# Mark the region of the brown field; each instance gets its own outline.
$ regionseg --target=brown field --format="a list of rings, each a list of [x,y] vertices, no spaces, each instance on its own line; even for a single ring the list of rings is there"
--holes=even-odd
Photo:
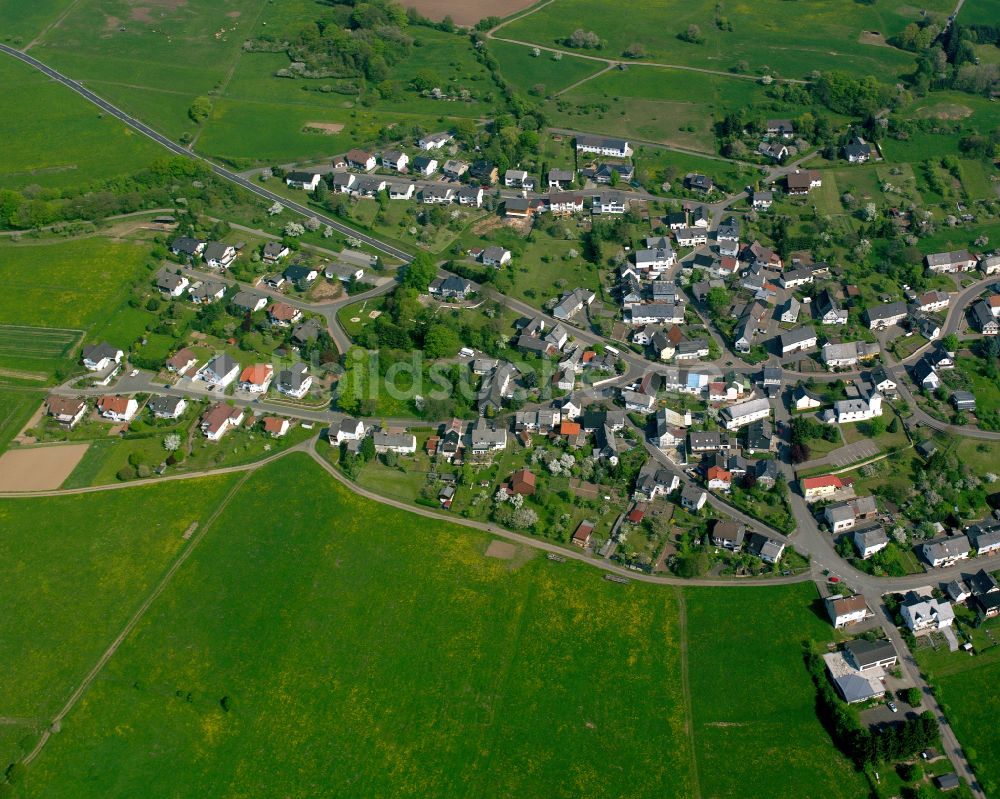
[[[537,0],[498,0],[498,2],[488,2],[484,0],[409,0],[403,4],[408,8],[412,7],[422,15],[432,20],[439,21],[450,15],[456,24],[472,26],[487,16],[504,17],[532,6]]]
[[[77,465],[87,451],[89,444],[84,443],[13,450],[0,456],[0,492],[15,492],[40,491],[57,489],[65,480]]]
[[[512,543],[495,540],[488,545],[486,552],[486,556],[504,560],[512,560],[517,552],[517,547]]]
[[[304,127],[305,132],[315,132],[327,135],[333,135],[341,132],[344,128],[344,124],[340,123],[307,122]]]

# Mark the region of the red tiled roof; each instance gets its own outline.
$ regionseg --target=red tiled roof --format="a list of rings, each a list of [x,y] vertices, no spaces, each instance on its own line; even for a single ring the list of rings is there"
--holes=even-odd
[[[561,422],[560,429],[560,435],[568,435],[566,436],[578,435],[581,431],[581,427],[580,423],[565,420]]]
[[[98,402],[98,406],[102,412],[111,411],[118,414],[123,414],[127,412],[130,398],[126,396],[114,395],[107,395],[101,397]]]
[[[240,376],[240,382],[243,383],[249,382],[255,385],[262,385],[270,378],[273,373],[273,367],[268,364],[255,364],[244,368]]]
[[[802,478],[801,482],[803,491],[819,488],[828,487],[833,487],[838,489],[843,487],[843,483],[841,479],[834,475],[821,475],[823,476]]]
[[[275,302],[269,307],[268,312],[271,318],[280,321],[289,321],[293,319],[300,313],[299,310],[285,303],[279,302]]]

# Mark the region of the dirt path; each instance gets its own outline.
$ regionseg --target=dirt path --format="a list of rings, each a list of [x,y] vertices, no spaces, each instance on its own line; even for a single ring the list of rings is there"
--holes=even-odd
[[[686,605],[686,601],[682,587],[677,587],[674,592],[678,607],[678,632],[680,656],[680,667],[681,684],[685,714],[685,728],[689,739],[691,778],[691,796],[695,799],[701,798],[695,742],[693,714],[689,675]]]
[[[54,728],[58,729],[62,721],[72,710],[125,640],[142,619],[153,603],[166,588],[173,577],[186,561],[238,491],[250,476],[248,471],[233,486],[206,522],[193,536],[158,583],[135,612],[118,635],[112,642],[56,715],[35,746],[22,762],[28,766],[40,753],[51,736]]]
[[[555,93],[553,96],[558,97],[578,87],[583,84],[601,76],[614,68],[618,65],[618,61],[613,63],[609,63],[602,69],[588,76],[583,78]]]
[[[73,0],[62,14],[46,27],[23,48],[25,53],[38,43],[50,31],[58,27],[71,12],[80,4],[81,0]]]

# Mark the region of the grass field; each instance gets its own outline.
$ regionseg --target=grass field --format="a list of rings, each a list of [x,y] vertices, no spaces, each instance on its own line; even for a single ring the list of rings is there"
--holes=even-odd
[[[18,44],[22,41],[26,43],[45,28],[49,24],[56,20],[61,12],[71,5],[72,0],[33,0],[27,3],[22,0],[0,0],[0,38],[5,40],[10,39]]]
[[[920,9],[897,0],[886,6],[833,3],[814,0],[792,4],[758,3],[721,6],[721,13],[734,28],[723,32],[716,25],[717,3],[707,0],[683,4],[643,2],[626,6],[582,0],[558,0],[501,28],[497,36],[553,46],[579,28],[597,33],[608,45],[595,54],[615,59],[632,43],[644,44],[648,60],[726,71],[745,59],[753,71],[768,67],[786,77],[807,77],[811,70],[840,69],[856,73],[890,77],[905,70],[914,61],[911,55],[893,48],[861,42],[862,31],[875,31],[889,38],[920,17]],[[691,24],[699,26],[703,44],[691,44],[675,38]],[[947,14],[953,6],[940,0],[923,7],[939,14]]]
[[[89,238],[73,241],[38,244],[0,245],[0,278],[7,288],[0,299],[0,317],[4,322],[4,343],[0,344],[0,368],[45,373],[51,373],[62,361],[72,345],[71,338],[83,331],[127,335],[134,332],[134,326],[111,324],[119,312],[146,312],[121,306],[131,284],[140,276],[148,252],[145,245]],[[126,349],[133,340],[114,340],[115,344]]]
[[[510,563],[482,557],[488,539],[438,523],[411,524],[414,516],[373,506],[324,481],[324,493],[307,498],[286,488],[326,479],[302,456],[285,460],[252,478],[124,646],[35,767],[26,784],[25,796],[130,794],[334,796],[339,795],[487,795],[499,784],[512,795],[613,796],[622,791],[688,797],[687,747],[677,674],[677,607],[661,593],[607,583],[584,567],[521,558]],[[608,692],[602,676],[611,663],[628,663]],[[264,750],[283,763],[280,769],[259,769]],[[613,774],[599,765],[606,759],[624,766]],[[176,757],[189,765],[178,772]],[[219,705],[228,696],[229,713]]]
[[[0,188],[15,188],[31,185],[54,187],[85,184],[91,181],[135,172],[163,154],[160,148],[123,124],[100,113],[98,109],[66,88],[50,80],[30,67],[4,55],[0,60],[0,84],[19,87],[18,91],[0,92],[0,138],[4,143],[4,165],[0,173]]]
[[[181,482],[108,493],[40,499],[21,499],[0,501],[0,555],[6,565],[0,593],[3,605],[18,610],[0,617],[0,633],[8,653],[4,663],[7,676],[0,691],[0,701],[5,716],[40,720],[52,717],[128,619],[184,543],[182,535],[192,523],[202,521],[223,496],[232,478],[217,477],[189,482]],[[136,508],[149,509],[137,524]],[[12,753],[3,752],[7,764]]]
[[[686,590],[688,642],[694,731],[702,796],[817,796],[853,798],[865,795],[865,780],[836,752],[815,714],[815,690],[804,674],[802,648],[805,641],[824,641],[831,637],[830,625],[807,609],[816,601],[816,589],[810,583],[789,587],[735,589],[723,591],[696,589]]]
[[[5,450],[13,438],[28,421],[43,399],[42,393],[25,389],[21,390],[0,386],[0,453]]]
[[[686,591],[695,723],[690,737],[684,690],[679,594],[657,587],[611,584],[580,563],[555,564],[525,549],[508,561],[484,557],[488,536],[369,503],[334,483],[303,455],[291,455],[253,475],[239,491],[31,768],[20,794],[29,797],[133,795],[310,796],[692,796],[696,752],[702,796],[776,797],[789,785],[833,797],[860,795],[858,778],[840,761],[812,713],[813,692],[801,660],[801,639],[826,636],[828,628],[807,609],[815,597],[812,587]],[[740,641],[720,656],[719,641]],[[111,632],[102,628],[94,638],[103,644]],[[288,486],[323,488],[307,495]]]
[[[528,92],[539,83],[544,85],[546,94],[552,94],[563,90],[581,80],[600,71],[602,64],[585,59],[564,57],[557,61],[553,60],[551,53],[543,53],[537,57],[533,56],[531,48],[502,41],[493,41],[487,46],[500,64],[500,71],[504,78],[522,92]]]

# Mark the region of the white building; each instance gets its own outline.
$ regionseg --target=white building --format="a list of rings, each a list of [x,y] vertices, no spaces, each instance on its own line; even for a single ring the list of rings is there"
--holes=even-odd
[[[728,430],[736,430],[755,421],[770,417],[771,407],[768,399],[762,398],[751,400],[724,408],[720,412],[720,417]]]
[[[915,634],[951,627],[954,620],[954,610],[950,603],[928,596],[923,596],[911,590],[906,596],[900,608],[900,612],[907,627]]]

